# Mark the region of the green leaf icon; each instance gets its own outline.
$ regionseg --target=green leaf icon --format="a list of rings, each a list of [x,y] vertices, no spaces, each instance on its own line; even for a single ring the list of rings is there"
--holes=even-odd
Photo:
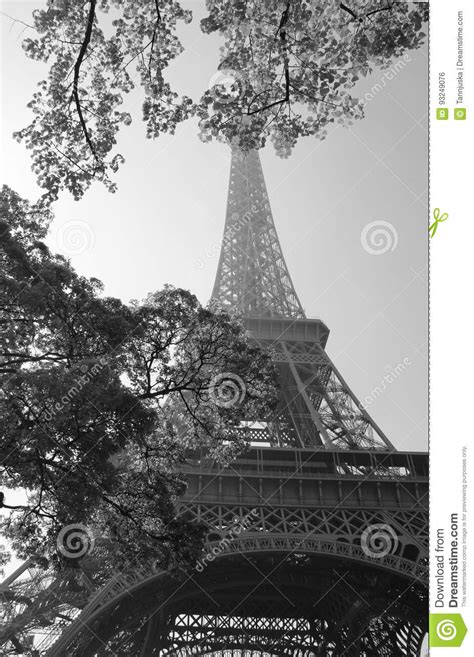
[[[430,647],[460,647],[467,632],[467,628],[461,614],[442,614],[432,613],[430,617],[429,639]]]

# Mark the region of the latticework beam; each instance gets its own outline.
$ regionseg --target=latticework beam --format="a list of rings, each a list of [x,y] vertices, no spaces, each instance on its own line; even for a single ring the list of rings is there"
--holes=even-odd
[[[212,297],[224,306],[240,310],[247,316],[261,316],[304,317],[303,309],[294,289],[281,249],[273,219],[258,152],[252,151],[246,154],[238,150],[233,150],[228,196],[227,213],[220,257]]]

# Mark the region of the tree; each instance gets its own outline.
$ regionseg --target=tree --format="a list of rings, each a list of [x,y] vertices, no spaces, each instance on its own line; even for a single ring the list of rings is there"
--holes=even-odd
[[[388,0],[359,0],[348,2],[304,0],[240,0],[230,3],[226,0],[206,0],[209,13],[200,25],[205,33],[218,32],[225,40],[219,65],[225,83],[206,91],[198,104],[197,114],[200,118],[200,135],[206,142],[214,138],[235,142],[243,150],[262,147],[269,137],[280,156],[288,156],[300,136],[312,135],[324,140],[330,123],[347,125],[363,117],[363,103],[349,92],[361,77],[373,71],[375,67],[388,68],[394,58],[419,47],[426,35],[421,30],[423,23],[428,17],[428,3],[392,2]]]
[[[200,26],[205,33],[218,32],[224,39],[216,82],[197,102],[174,91],[165,79],[165,68],[183,50],[178,37],[178,23],[191,21],[191,13],[174,0],[88,0],[83,3],[47,0],[47,10],[34,12],[33,28],[40,36],[24,40],[26,55],[49,63],[48,79],[42,81],[30,104],[35,116],[32,123],[15,134],[32,152],[34,170],[49,200],[54,200],[63,187],[79,199],[94,179],[101,181],[113,192],[116,186],[111,177],[125,159],[115,149],[118,130],[132,121],[131,114],[121,109],[124,98],[136,85],[130,68],[135,65],[143,96],[143,114],[147,137],[155,138],[164,133],[173,134],[178,124],[194,115],[199,118],[200,136],[205,142],[214,139],[236,142],[243,150],[262,147],[270,137],[279,156],[288,156],[299,137],[309,135],[324,139],[329,123],[349,124],[363,115],[362,103],[349,92],[360,78],[378,67],[387,68],[395,57],[421,46],[425,35],[420,29],[428,17],[428,3],[393,2],[386,0],[347,0],[347,5],[333,0],[206,0],[209,13]]]
[[[50,63],[48,79],[40,82],[30,105],[35,115],[34,122],[14,135],[32,149],[34,168],[40,186],[46,189],[49,199],[55,199],[61,188],[66,188],[78,199],[94,179],[102,181],[110,191],[116,190],[109,173],[116,172],[123,158],[119,153],[111,154],[116,142],[116,135],[121,125],[129,125],[132,119],[129,113],[121,110],[124,95],[136,86],[128,68],[135,65],[145,96],[143,111],[149,137],[164,132],[172,133],[179,122],[190,116],[193,101],[177,94],[164,79],[163,71],[183,49],[176,35],[176,26],[179,21],[189,22],[192,15],[173,0],[91,0],[81,3],[70,0],[48,0],[46,10],[36,10],[33,15],[34,23],[31,27],[38,32],[38,39],[27,38],[22,44],[28,57]],[[115,17],[109,21],[105,15],[112,11]]]
[[[9,505],[7,493],[0,501],[8,512],[1,525],[18,556],[45,555],[61,567],[88,552],[83,542],[96,543],[116,567],[136,559],[158,561],[164,565],[187,564],[200,553],[203,532],[180,517],[175,503],[185,490],[185,478],[179,470],[191,449],[203,449],[209,457],[224,463],[245,445],[245,437],[237,439],[234,431],[241,417],[265,417],[276,400],[276,378],[270,356],[250,342],[240,320],[215,307],[203,308],[190,292],[169,287],[150,295],[143,304],[126,305],[117,299],[102,296],[100,281],[79,276],[64,257],[52,254],[42,241],[51,216],[45,206],[31,205],[5,186],[0,194],[2,251],[1,293],[2,325],[0,372],[2,387],[1,449],[3,457],[0,482],[7,489],[24,489],[28,500],[22,505]],[[237,379],[243,388],[237,399],[232,396],[232,387]],[[86,537],[73,539],[87,527]]]

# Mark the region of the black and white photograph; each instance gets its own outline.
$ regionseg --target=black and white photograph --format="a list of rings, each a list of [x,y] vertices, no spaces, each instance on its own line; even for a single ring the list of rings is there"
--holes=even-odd
[[[427,657],[428,651],[429,458],[428,453],[429,3],[375,0],[0,0],[1,51],[1,206],[0,633],[0,655],[36,657]]]

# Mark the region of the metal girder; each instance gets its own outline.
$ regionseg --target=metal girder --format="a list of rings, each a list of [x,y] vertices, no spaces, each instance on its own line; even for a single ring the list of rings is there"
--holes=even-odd
[[[271,210],[258,151],[245,153],[233,149],[225,226],[219,263],[212,296],[220,305],[242,312],[255,339],[263,346],[272,348],[282,376],[282,391],[281,402],[273,418],[265,418],[266,423],[260,435],[255,431],[255,440],[277,445],[300,447],[309,445],[355,449],[394,449],[392,444],[361,405],[324,350],[329,331],[321,320],[307,320],[292,283],[279,242]]]
[[[287,268],[275,228],[259,156],[257,150],[246,153],[233,149],[227,207],[227,211],[220,258],[212,296],[219,303],[230,308],[241,310],[246,316],[259,316],[304,317],[304,312],[296,293]]]
[[[97,606],[78,623],[68,642],[52,647],[48,655],[56,657],[67,653],[70,657],[82,655],[139,655],[147,636],[147,656],[210,654],[227,649],[254,650],[259,655],[307,654],[334,657],[341,653],[369,657],[381,654],[416,657],[426,628],[424,617],[426,598],[418,581],[408,584],[392,573],[385,573],[377,568],[347,563],[343,559],[280,553],[255,555],[243,552],[218,559],[202,573],[195,573],[174,580],[152,573],[141,582],[109,599],[100,611]],[[162,615],[160,624],[154,621],[158,609]]]
[[[247,325],[253,337],[260,346],[269,350],[280,372],[280,401],[272,417],[259,424],[250,438],[252,442],[263,442],[274,446],[304,447],[311,446],[331,449],[394,450],[394,446],[359,401],[324,349],[329,331],[320,319],[247,318]]]

